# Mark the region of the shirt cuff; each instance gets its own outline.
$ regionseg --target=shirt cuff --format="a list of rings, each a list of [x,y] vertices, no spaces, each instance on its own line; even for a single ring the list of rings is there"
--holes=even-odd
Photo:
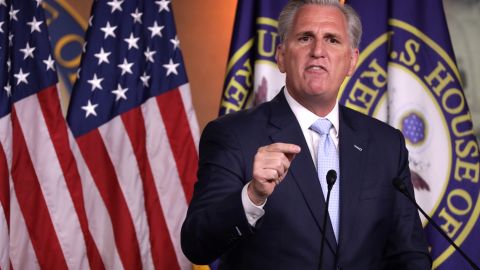
[[[252,226],[255,226],[256,222],[265,214],[265,210],[263,208],[266,202],[266,201],[261,205],[259,206],[255,205],[249,198],[247,189],[250,184],[250,182],[243,187],[241,195],[242,203],[248,223]]]

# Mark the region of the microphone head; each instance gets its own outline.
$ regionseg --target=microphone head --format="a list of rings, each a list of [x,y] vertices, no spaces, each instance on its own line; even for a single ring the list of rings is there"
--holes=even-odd
[[[326,178],[329,190],[330,189],[332,188],[332,187],[335,183],[337,178],[337,174],[335,170],[329,170],[327,173]]]
[[[405,184],[401,178],[397,177],[396,176],[393,180],[393,184],[396,189],[403,193],[406,191],[406,187]]]

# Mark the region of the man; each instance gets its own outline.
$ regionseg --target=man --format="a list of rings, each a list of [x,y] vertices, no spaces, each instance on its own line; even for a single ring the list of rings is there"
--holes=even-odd
[[[391,181],[398,176],[405,182],[413,195],[408,165],[408,156],[403,137],[399,131],[383,123],[338,105],[337,96],[341,84],[345,77],[352,74],[358,59],[358,46],[362,28],[358,16],[350,7],[341,5],[335,0],[291,0],[279,17],[279,34],[281,41],[277,51],[277,60],[280,71],[286,73],[286,86],[274,99],[255,108],[226,116],[209,123],[202,134],[198,177],[193,198],[182,228],[182,248],[188,258],[198,264],[207,264],[220,257],[220,269],[430,269],[431,263],[417,211],[405,197],[394,189]],[[326,226],[323,226],[327,193],[326,174],[332,168],[338,173],[337,183],[333,186]],[[321,241],[324,231],[326,240],[322,251]],[[326,129],[322,132],[318,126],[326,123]]]

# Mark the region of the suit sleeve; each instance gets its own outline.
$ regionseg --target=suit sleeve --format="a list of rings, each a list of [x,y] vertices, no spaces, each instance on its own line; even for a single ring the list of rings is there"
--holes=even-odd
[[[212,262],[234,246],[237,242],[251,234],[253,230],[247,221],[241,200],[241,190],[248,181],[249,173],[245,173],[246,169],[244,154],[234,134],[219,121],[209,123],[202,134],[199,150],[199,169],[197,174],[198,180],[195,185],[193,198],[190,204],[181,232],[181,242],[183,253],[195,264],[207,264]]]
[[[385,269],[422,270],[431,269],[431,258],[428,251],[428,245],[417,210],[412,202],[405,196],[399,192],[395,192],[394,199],[395,208],[393,218],[393,228],[389,235],[387,246],[385,253]],[[408,164],[408,152],[406,148],[403,135],[398,130],[398,135],[400,142],[399,170],[397,175],[404,181],[411,195],[415,194],[410,177],[410,172]]]

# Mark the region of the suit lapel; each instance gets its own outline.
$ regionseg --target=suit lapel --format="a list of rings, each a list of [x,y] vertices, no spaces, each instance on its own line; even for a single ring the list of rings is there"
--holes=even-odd
[[[355,219],[358,205],[361,185],[364,172],[367,150],[367,132],[366,128],[359,127],[359,123],[353,118],[356,117],[343,106],[340,106],[339,150],[340,154],[340,220],[339,253],[343,253],[342,249],[348,247],[348,244],[343,242],[353,238],[348,234],[355,231],[349,228],[359,223]]]
[[[300,146],[302,150],[294,159],[289,170],[289,174],[296,183],[302,193],[307,204],[322,234],[324,230],[322,226],[325,209],[325,200],[321,188],[316,170],[303,134],[299,125],[284,96],[283,90],[270,102],[271,106],[270,122],[272,129],[270,132],[270,136],[273,142],[293,143]],[[326,234],[327,246],[335,253],[337,245],[330,221],[327,221],[327,236]]]

